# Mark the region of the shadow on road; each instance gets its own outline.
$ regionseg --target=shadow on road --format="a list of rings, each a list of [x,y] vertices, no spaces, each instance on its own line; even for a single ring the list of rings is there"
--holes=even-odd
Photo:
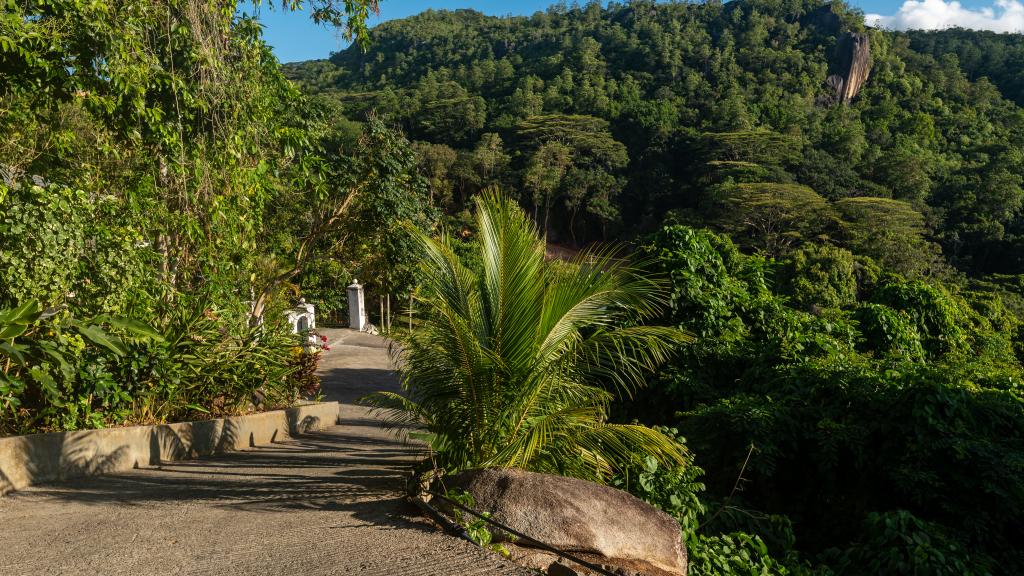
[[[398,376],[393,370],[376,368],[325,367],[321,374],[321,383],[325,399],[331,401],[337,401],[348,404],[354,404],[358,398],[370,393],[380,391],[400,391]]]
[[[414,518],[417,510],[403,499],[405,476],[415,458],[415,448],[390,439],[332,431],[308,434],[282,443],[209,458],[168,464],[156,468],[39,487],[11,497],[16,498],[50,498],[87,505],[147,506],[157,503],[189,503],[250,512],[284,512],[298,510],[320,510],[328,512],[346,512],[361,522],[392,528],[416,528],[429,531],[434,529]]]
[[[50,499],[89,506],[144,507],[154,505],[181,504],[251,512],[323,511],[332,513],[343,512],[362,523],[371,524],[384,528],[416,528],[433,531],[426,523],[414,519],[417,510],[403,499],[406,477],[413,463],[425,456],[422,448],[401,442],[380,427],[380,422],[364,409],[353,405],[359,397],[380,390],[400,391],[397,375],[391,368],[384,339],[338,330],[339,344],[322,358],[320,374],[326,399],[342,403],[337,425],[319,433],[306,431],[318,423],[296,422],[290,427],[303,434],[267,445],[198,459],[170,462],[168,457],[185,457],[182,439],[166,432],[153,437],[152,460],[136,464],[144,467],[131,472],[41,486],[11,497],[17,499]],[[191,440],[210,448],[234,445],[235,430],[220,430],[218,435]]]

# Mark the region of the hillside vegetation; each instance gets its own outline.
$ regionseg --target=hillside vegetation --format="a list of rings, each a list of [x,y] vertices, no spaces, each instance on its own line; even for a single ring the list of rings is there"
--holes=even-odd
[[[552,241],[580,244],[653,230],[669,212],[686,221],[726,228],[740,226],[729,202],[750,205],[759,214],[769,211],[739,183],[757,183],[781,204],[812,202],[821,208],[777,224],[779,235],[826,239],[890,264],[898,271],[927,276],[951,274],[946,264],[974,276],[1022,273],[1021,175],[1024,170],[1024,112],[1016,105],[1020,36],[955,32],[905,35],[864,29],[860,15],[839,3],[745,0],[731,3],[597,5],[571,9],[555,7],[529,17],[498,18],[469,11],[429,12],[375,27],[369,51],[351,47],[328,60],[286,65],[286,74],[310,91],[327,95],[353,120],[372,107],[400,124],[421,150],[421,161],[439,200],[455,215],[476,190],[496,182],[518,191],[523,204],[540,216]],[[849,106],[835,103],[826,81],[840,62],[837,39],[849,32],[865,32],[870,42],[871,70],[866,84]],[[893,222],[864,222],[835,204],[854,197],[891,199],[905,204],[888,203],[921,223],[912,230],[898,229],[901,240],[868,246],[851,228],[869,228],[870,235],[887,235]],[[754,246],[764,241],[755,225],[740,242]]]

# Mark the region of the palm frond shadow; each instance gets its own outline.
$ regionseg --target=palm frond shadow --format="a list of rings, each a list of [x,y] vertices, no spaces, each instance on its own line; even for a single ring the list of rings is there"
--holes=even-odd
[[[409,448],[391,439],[376,439],[357,434],[311,433],[280,443],[207,458],[165,463],[154,469],[143,469],[37,487],[7,497],[30,499],[43,498],[96,506],[116,505],[134,507],[147,507],[157,503],[188,503],[240,511],[285,512],[308,510],[349,513],[355,519],[384,529],[411,528],[429,531],[434,529],[414,519],[417,511],[402,498],[407,471],[412,460]]]

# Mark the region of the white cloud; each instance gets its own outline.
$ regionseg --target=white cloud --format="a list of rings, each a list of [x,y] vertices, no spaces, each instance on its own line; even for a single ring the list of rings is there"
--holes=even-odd
[[[895,15],[888,16],[868,13],[865,18],[868,25],[890,29],[900,30],[919,29],[930,30],[956,27],[1004,32],[1024,32],[1024,3],[1020,0],[995,0],[993,6],[974,9],[964,8],[958,1],[932,0],[906,0]]]

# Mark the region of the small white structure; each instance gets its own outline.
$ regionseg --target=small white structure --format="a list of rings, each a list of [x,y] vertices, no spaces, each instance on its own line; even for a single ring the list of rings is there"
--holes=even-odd
[[[303,297],[294,308],[290,309],[285,312],[292,327],[292,332],[295,333],[305,332],[316,328],[315,317],[315,307],[311,304],[307,303]]]
[[[349,315],[349,327],[360,332],[367,330],[368,324],[364,301],[364,291],[363,286],[359,284],[357,279],[353,279],[352,284],[347,287],[347,291]]]

